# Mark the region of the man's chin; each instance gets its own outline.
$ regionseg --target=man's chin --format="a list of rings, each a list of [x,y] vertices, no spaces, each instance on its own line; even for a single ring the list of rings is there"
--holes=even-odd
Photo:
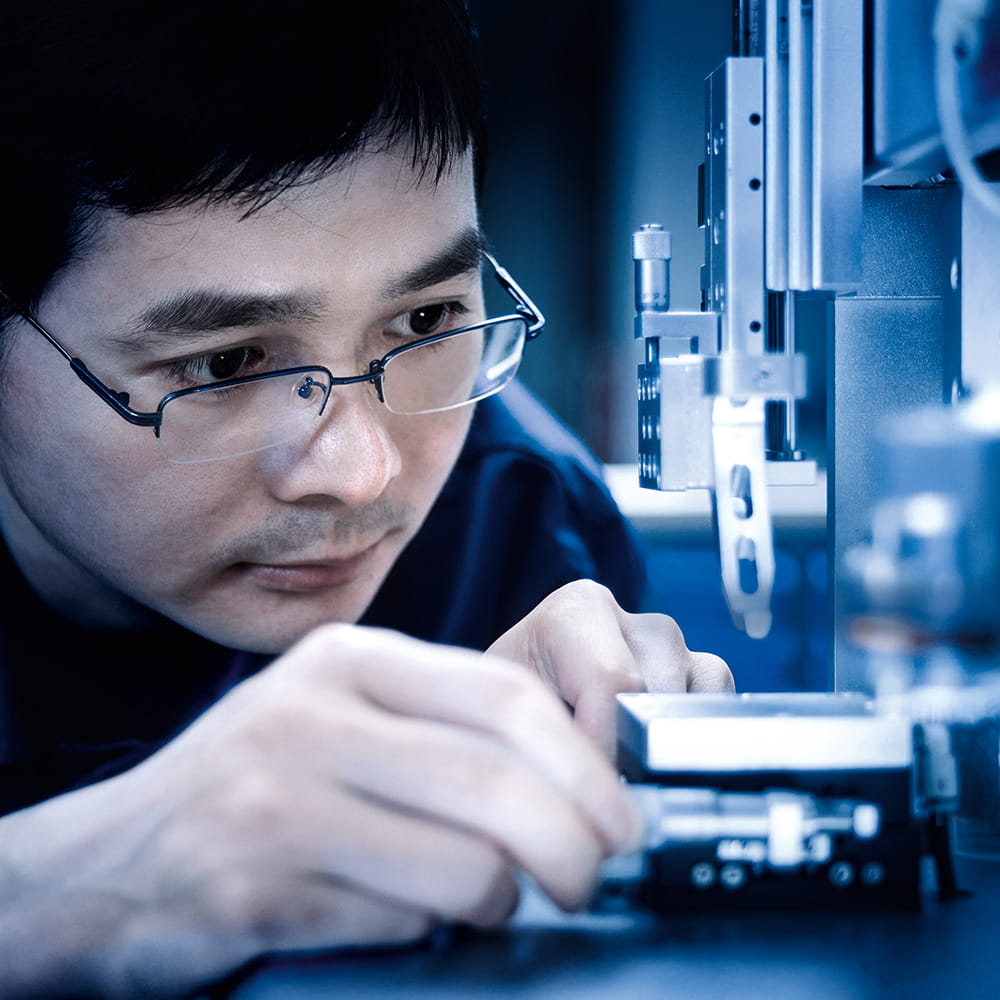
[[[336,622],[357,622],[375,595],[375,590],[356,595],[340,595],[340,600],[323,602],[318,595],[285,594],[261,603],[260,607],[252,608],[244,604],[237,615],[194,616],[186,620],[182,615],[175,619],[183,626],[210,641],[226,647],[252,653],[275,656],[280,656],[317,627]]]
[[[397,530],[387,533],[379,541],[351,555],[334,558],[283,559],[272,562],[244,560],[224,563],[181,597],[171,606],[160,607],[161,612],[192,632],[225,647],[253,653],[275,656],[282,654],[316,628],[330,623],[357,623],[377,595],[412,533]]]
[[[250,653],[277,657],[283,654],[317,627],[334,622],[356,621],[360,615],[351,617],[339,616],[328,616],[312,621],[305,625],[289,626],[280,628],[253,626],[237,629],[216,629],[194,630],[207,639],[221,646]]]

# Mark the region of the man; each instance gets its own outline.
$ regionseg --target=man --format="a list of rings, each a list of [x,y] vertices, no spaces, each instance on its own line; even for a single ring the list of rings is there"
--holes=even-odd
[[[487,251],[477,220],[480,115],[466,14],[459,0],[397,0],[355,9],[338,25],[311,4],[41,3],[2,17],[6,223],[0,275],[5,307],[0,388],[0,517],[4,538],[2,819],[0,823],[0,981],[9,995],[171,995],[197,988],[267,951],[414,940],[442,920],[494,925],[514,908],[519,870],[567,909],[585,903],[601,858],[636,843],[639,824],[609,762],[615,692],[648,688],[724,690],[732,681],[718,658],[688,652],[672,619],[628,613],[595,581],[562,584],[584,571],[635,601],[639,565],[628,533],[576,445],[516,386],[500,397],[542,316]],[[507,297],[501,322],[487,323],[482,274]]]

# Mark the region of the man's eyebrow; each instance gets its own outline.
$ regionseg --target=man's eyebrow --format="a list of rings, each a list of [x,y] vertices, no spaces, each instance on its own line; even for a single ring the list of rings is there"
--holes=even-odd
[[[381,292],[383,300],[390,301],[426,289],[455,277],[476,271],[481,267],[486,246],[482,233],[476,228],[470,227],[459,234],[451,243],[417,266],[389,282]]]
[[[244,293],[218,289],[196,289],[159,300],[146,307],[116,340],[123,344],[136,346],[180,335],[195,335],[230,329],[317,321],[324,314],[324,301],[320,292],[296,291],[271,294],[263,293]]]
[[[121,345],[138,348],[179,336],[196,336],[223,330],[273,325],[311,323],[321,319],[325,311],[325,301],[321,293],[304,290],[271,294],[234,292],[222,289],[195,289],[160,299],[145,308],[113,340]],[[480,268],[486,246],[484,238],[477,228],[470,227],[462,232],[448,245],[409,271],[394,278],[381,290],[380,297],[388,302]]]

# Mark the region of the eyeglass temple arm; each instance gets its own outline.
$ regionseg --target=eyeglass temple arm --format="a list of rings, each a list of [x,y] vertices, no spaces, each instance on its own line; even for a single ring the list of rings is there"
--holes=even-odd
[[[541,311],[505,268],[487,251],[482,251],[494,270],[498,281],[513,297],[518,302],[518,311],[525,313],[529,323],[527,334],[527,339],[533,339],[541,333],[545,323],[545,318]]]
[[[115,391],[95,377],[80,359],[75,357],[57,340],[28,312],[18,307],[6,292],[0,289],[0,297],[10,306],[12,310],[46,339],[68,362],[71,368],[80,380],[127,421],[138,426],[158,426],[161,419],[159,412],[146,413],[132,409],[129,405],[129,393]]]
[[[117,392],[95,377],[79,358],[70,358],[70,366],[80,380],[129,423],[138,426],[158,427],[161,421],[161,414],[157,412],[144,412],[135,410],[129,406],[129,394],[125,392]]]

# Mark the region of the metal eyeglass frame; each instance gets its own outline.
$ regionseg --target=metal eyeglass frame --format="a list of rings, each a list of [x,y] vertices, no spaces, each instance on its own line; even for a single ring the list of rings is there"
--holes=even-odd
[[[499,317],[429,336],[394,349],[379,359],[371,360],[367,374],[337,378],[325,366],[315,365],[301,366],[236,378],[167,393],[160,401],[155,411],[138,411],[129,406],[129,393],[114,391],[91,372],[80,358],[74,356],[30,313],[22,309],[0,288],[0,296],[16,313],[43,336],[67,361],[78,378],[122,418],[133,425],[152,428],[159,439],[164,407],[173,399],[208,391],[228,388],[287,375],[322,372],[332,386],[369,382],[374,384],[380,402],[384,404],[383,381],[387,364],[399,355],[424,345],[514,319],[522,319],[527,323],[526,342],[536,338],[543,330],[545,319],[540,310],[506,270],[490,253],[483,251],[484,258],[489,262],[500,285],[515,301],[515,315]],[[319,411],[321,416],[329,395],[327,391]]]

